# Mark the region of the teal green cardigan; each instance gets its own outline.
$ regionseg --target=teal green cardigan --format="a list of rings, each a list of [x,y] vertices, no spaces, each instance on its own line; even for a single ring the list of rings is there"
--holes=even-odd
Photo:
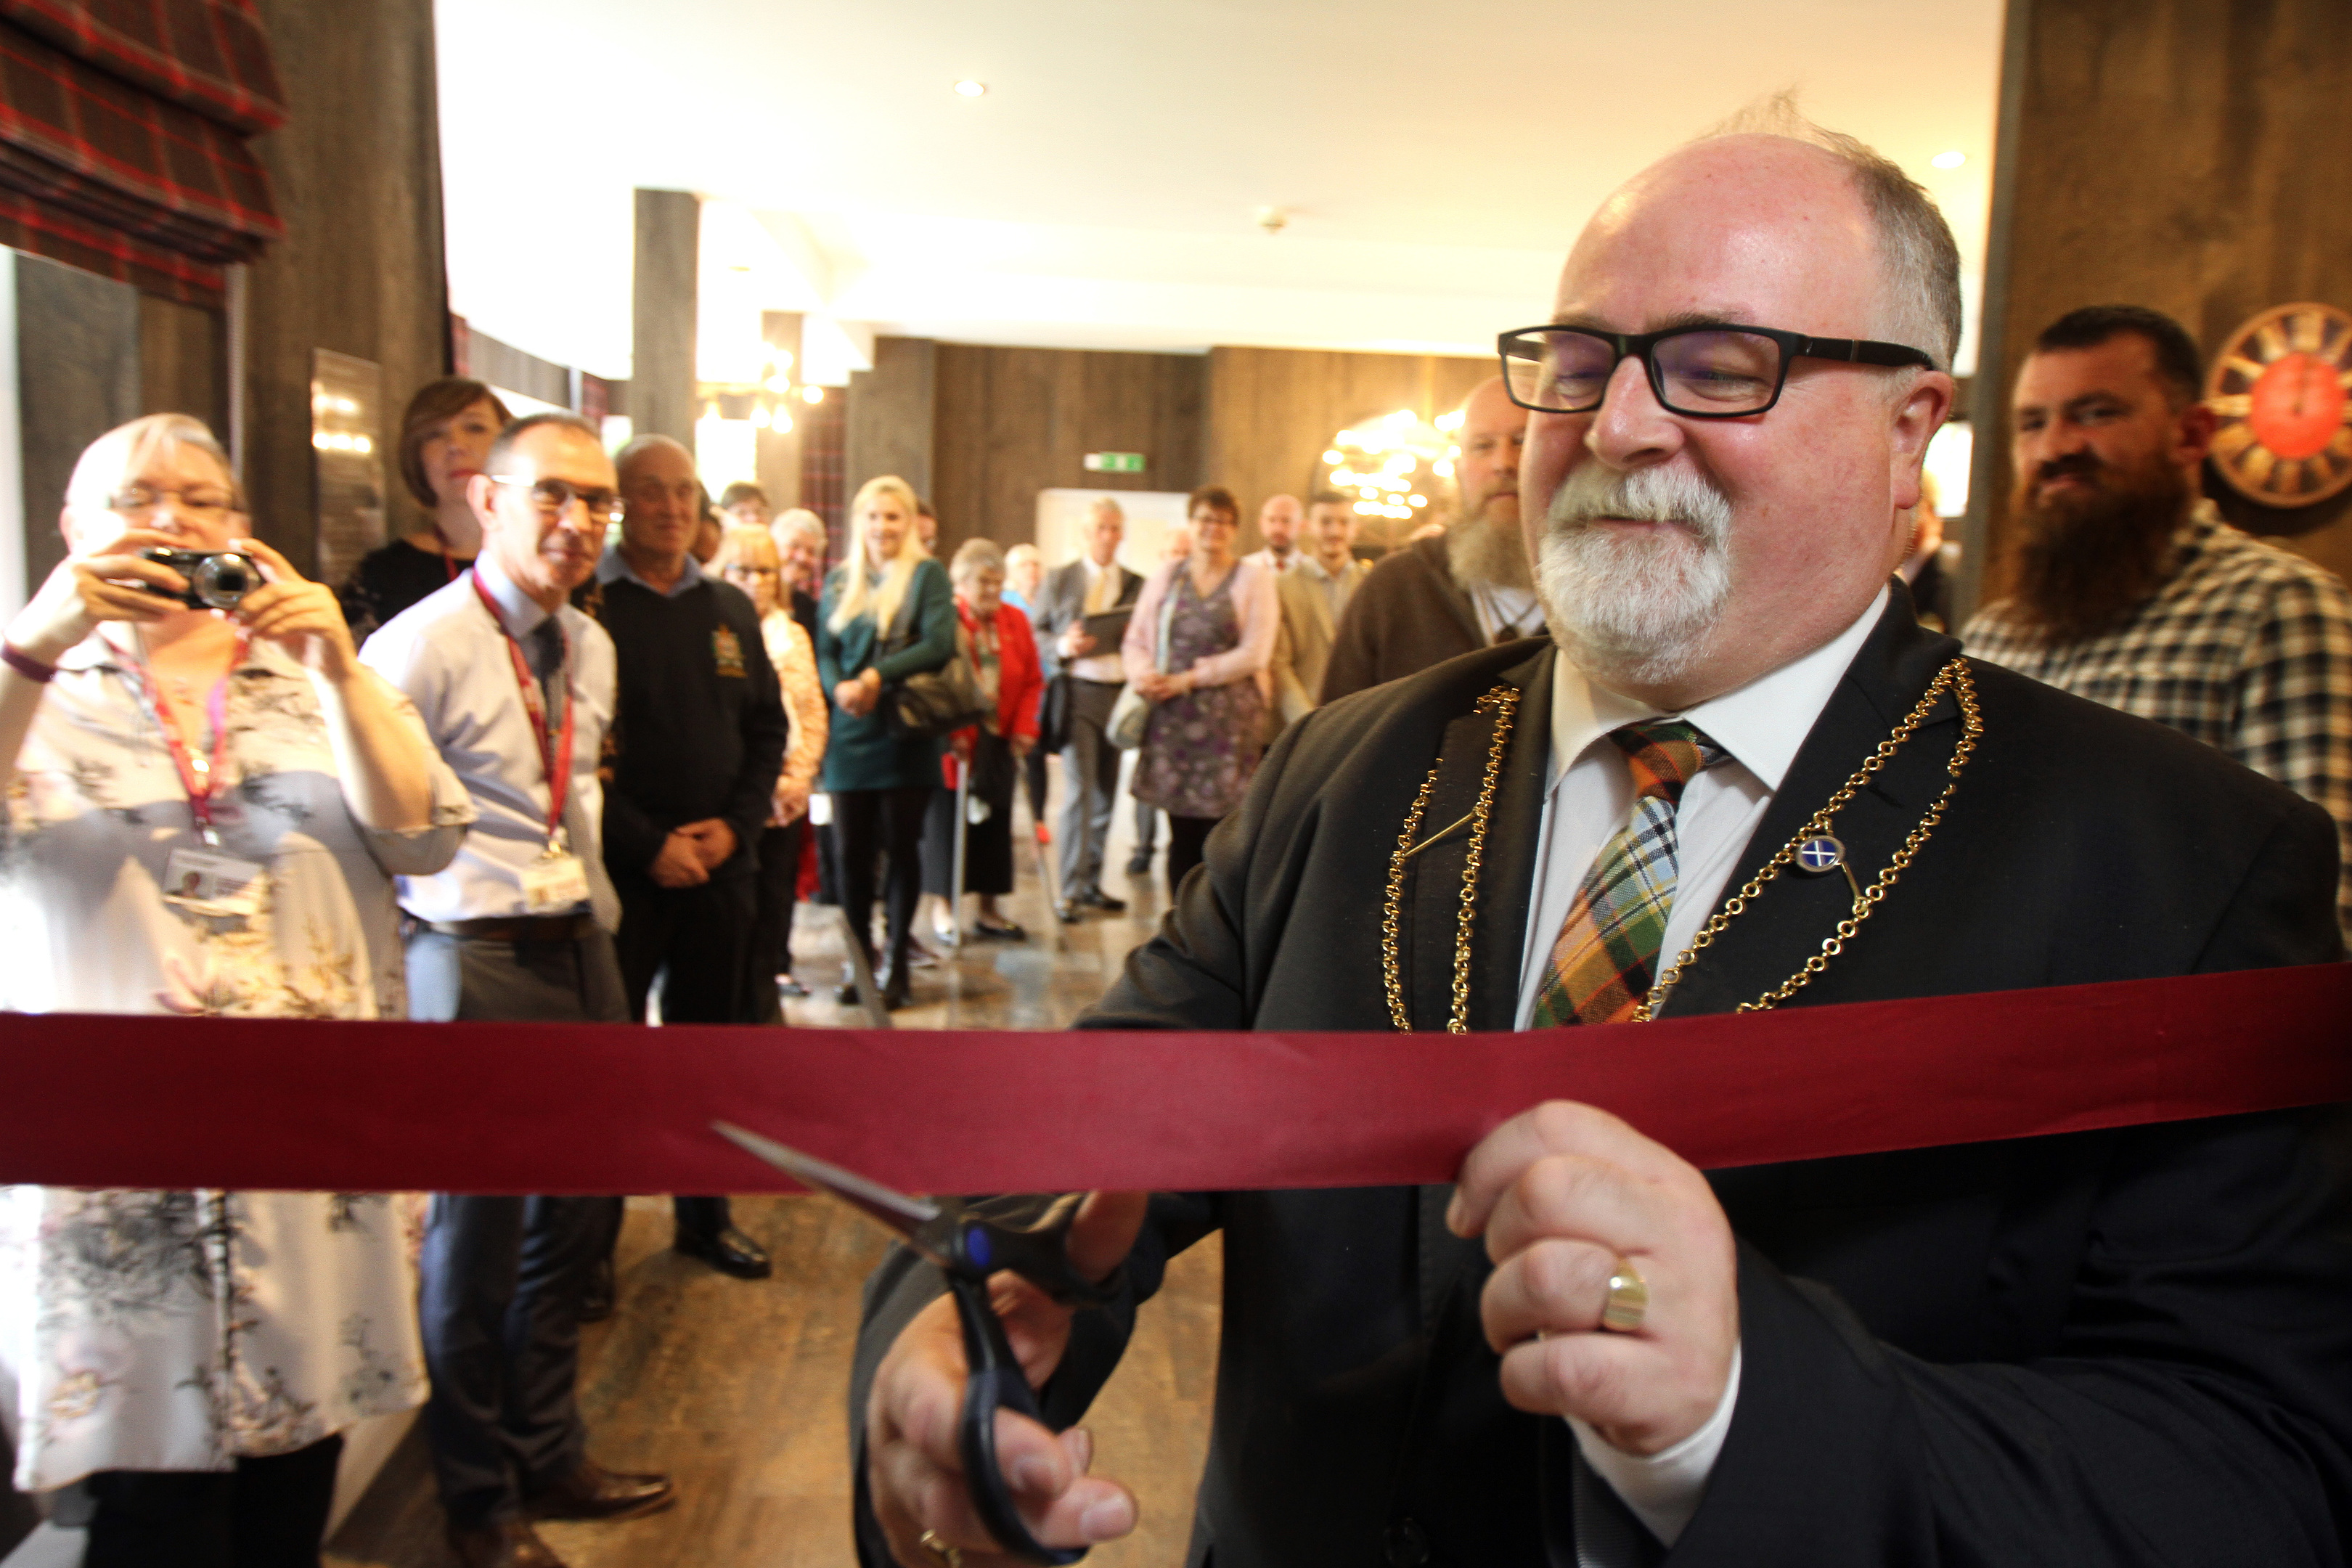
[[[947,572],[934,560],[917,564],[901,614],[917,634],[910,644],[877,659],[882,637],[869,614],[860,616],[837,633],[833,627],[834,614],[845,583],[846,565],[835,568],[827,577],[820,602],[815,654],[830,710],[830,729],[819,787],[832,791],[943,786],[940,762],[945,740],[901,735],[888,726],[880,705],[868,716],[850,716],[833,701],[835,687],[872,667],[881,676],[887,695],[890,683],[913,674],[937,670],[947,664],[956,652],[958,623]]]

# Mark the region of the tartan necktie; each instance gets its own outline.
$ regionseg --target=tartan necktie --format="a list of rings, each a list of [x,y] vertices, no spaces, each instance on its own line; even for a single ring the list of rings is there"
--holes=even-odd
[[[1726,753],[1686,721],[1628,724],[1609,736],[1626,753],[1636,795],[1629,821],[1604,847],[1582,883],[1553,945],[1543,986],[1532,1016],[1531,1026],[1615,1022],[1629,1019],[1653,983],[1679,874],[1675,815],[1684,787],[1701,772],[1724,760]]]

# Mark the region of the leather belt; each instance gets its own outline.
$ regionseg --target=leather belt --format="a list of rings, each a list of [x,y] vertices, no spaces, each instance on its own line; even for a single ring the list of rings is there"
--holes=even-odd
[[[593,914],[584,913],[562,916],[488,918],[451,921],[424,921],[425,928],[438,933],[469,939],[509,942],[562,942],[583,941],[597,929]]]

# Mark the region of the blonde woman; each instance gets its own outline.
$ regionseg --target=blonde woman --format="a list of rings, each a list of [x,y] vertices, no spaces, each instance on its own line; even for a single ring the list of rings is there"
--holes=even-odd
[[[752,1015],[771,1022],[779,1018],[780,994],[804,998],[810,993],[791,975],[793,911],[809,802],[827,744],[829,715],[810,637],[790,612],[781,554],[766,528],[738,525],[729,529],[713,564],[721,577],[748,595],[759,614],[763,642],[778,675],[793,732],[774,791],[771,815],[758,844],[759,884],[751,981]]]
[[[833,796],[838,850],[836,882],[853,934],[871,958],[870,929],[877,854],[887,854],[887,957],[876,974],[886,1005],[896,1009],[908,1001],[912,924],[921,889],[920,859],[925,813],[940,780],[941,741],[900,732],[886,720],[887,689],[892,683],[944,667],[956,653],[958,622],[947,572],[923,550],[914,526],[919,502],[905,480],[887,475],[865,483],[852,503],[845,561],[827,577],[820,605],[816,655],[820,674],[834,708],[820,784]],[[841,1001],[854,1001],[854,991],[844,985]]]

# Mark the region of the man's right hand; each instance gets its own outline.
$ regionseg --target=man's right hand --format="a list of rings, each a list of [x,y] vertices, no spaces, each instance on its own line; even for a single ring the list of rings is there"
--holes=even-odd
[[[680,889],[708,883],[709,875],[695,838],[674,830],[665,838],[661,849],[647,870],[656,885],[667,889]]]
[[[929,1304],[900,1334],[877,1370],[866,1412],[866,1465],[877,1517],[903,1568],[935,1568],[938,1559],[919,1543],[926,1531],[961,1550],[968,1568],[1018,1563],[999,1551],[971,1506],[959,1445],[959,1422],[968,1368],[953,1299],[944,1296]],[[1137,1521],[1136,1500],[1125,1486],[1087,1474],[1093,1454],[1093,1436],[1082,1426],[1056,1436],[1034,1420],[999,1411],[996,1437],[998,1462],[1030,1531],[1040,1542],[1057,1547],[1079,1547],[1126,1535]],[[1074,1312],[1014,1274],[1000,1273],[991,1282],[991,1295],[1012,1349],[1034,1388],[1043,1384],[1057,1367],[1066,1347]],[[1125,1259],[1141,1226],[1148,1194],[1096,1193],[1088,1198],[1069,1235],[1070,1261],[1087,1279],[1104,1279]]]

